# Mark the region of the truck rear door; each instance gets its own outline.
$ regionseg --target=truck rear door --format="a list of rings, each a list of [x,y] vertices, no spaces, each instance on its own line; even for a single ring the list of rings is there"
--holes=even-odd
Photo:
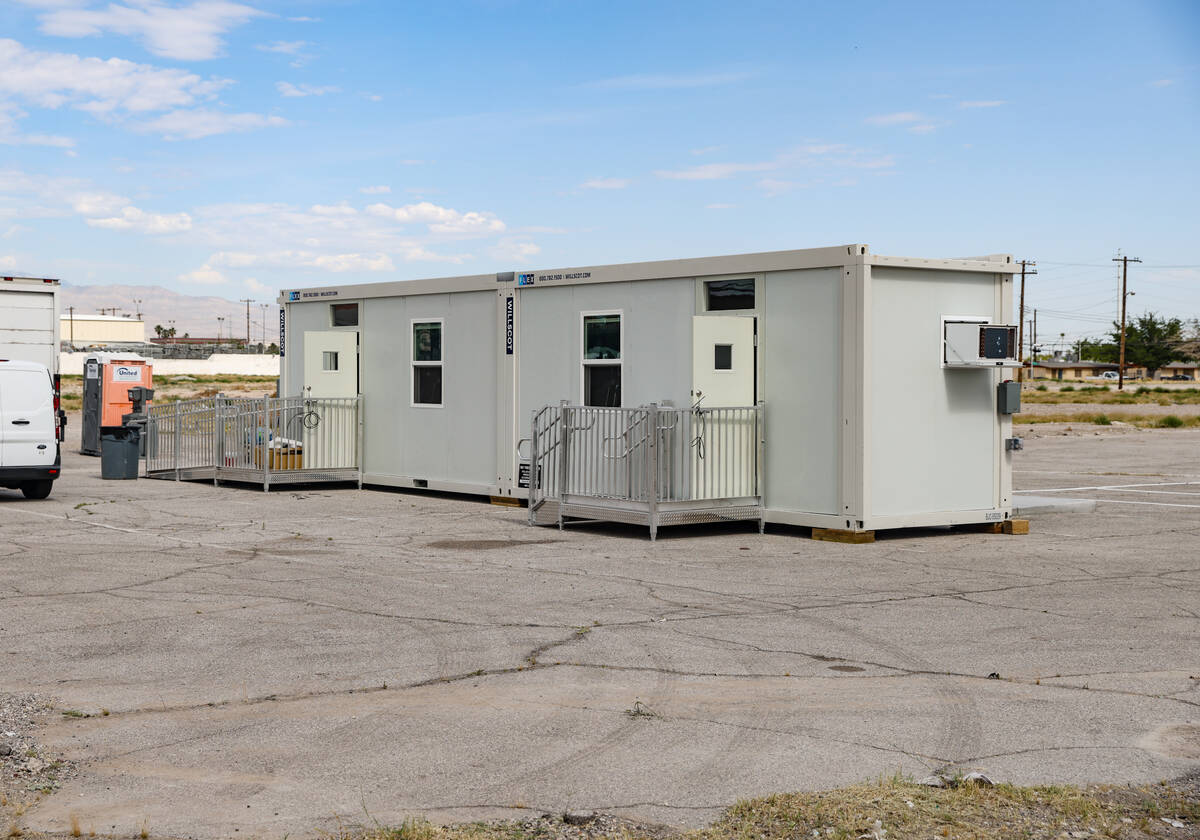
[[[56,456],[56,433],[53,405],[53,389],[49,376],[44,370],[0,370],[0,467],[48,466],[53,464]]]

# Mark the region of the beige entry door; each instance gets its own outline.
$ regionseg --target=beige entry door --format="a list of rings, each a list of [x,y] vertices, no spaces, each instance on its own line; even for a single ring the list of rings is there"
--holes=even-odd
[[[693,317],[693,375],[692,400],[705,408],[754,405],[755,399],[755,318],[740,316],[718,316],[706,315]]]
[[[324,469],[356,467],[356,438],[357,416],[355,403],[344,399],[358,396],[358,332],[350,330],[331,331],[305,331],[304,336],[304,397],[308,399],[300,425],[302,446],[302,466],[307,469]],[[289,418],[289,432],[294,432],[298,426]]]
[[[305,331],[304,336],[304,396],[322,398],[340,398],[355,397],[358,392],[358,331],[338,330],[334,331]]]

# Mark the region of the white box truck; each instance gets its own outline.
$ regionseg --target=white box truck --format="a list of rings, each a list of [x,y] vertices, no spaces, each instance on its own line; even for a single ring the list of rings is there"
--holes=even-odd
[[[1,276],[0,281],[0,360],[32,362],[42,365],[47,369],[53,384],[54,410],[60,442],[63,438],[66,422],[65,414],[60,408],[60,339],[59,302],[60,280],[48,278]]]

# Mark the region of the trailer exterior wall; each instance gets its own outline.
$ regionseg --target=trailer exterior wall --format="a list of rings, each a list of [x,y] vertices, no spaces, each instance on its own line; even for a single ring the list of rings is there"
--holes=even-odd
[[[428,480],[430,487],[490,494],[497,486],[497,438],[494,425],[498,414],[496,352],[504,352],[496,324],[497,292],[490,290],[450,294],[366,299],[361,302],[360,370],[365,412],[364,481],[411,487],[411,479]],[[442,406],[436,407],[413,406],[412,322],[425,319],[442,321]]]
[[[764,369],[762,394],[766,405],[766,442],[765,499],[768,509],[775,514],[802,513],[837,516],[842,493],[841,466],[843,451],[841,440],[842,393],[843,273],[841,267],[787,272],[774,272],[765,274],[765,302],[760,330],[760,356]]]
[[[528,436],[531,411],[548,404],[555,404],[564,399],[577,404],[582,398],[582,315],[586,312],[620,312],[622,320],[622,405],[629,406],[668,402],[676,406],[689,406],[691,383],[691,335],[694,304],[694,278],[555,287],[519,289],[520,322],[519,337],[520,366],[519,405],[520,437]]]

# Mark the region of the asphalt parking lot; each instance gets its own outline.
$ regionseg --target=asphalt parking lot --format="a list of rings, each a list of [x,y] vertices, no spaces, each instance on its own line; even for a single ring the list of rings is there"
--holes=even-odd
[[[411,814],[454,820],[591,808],[681,826],[702,825],[737,798],[785,790],[828,788],[898,771],[919,776],[948,765],[1015,782],[1146,782],[1178,776],[1200,766],[1200,430],[1059,434],[1044,428],[1028,441],[1014,478],[1019,489],[1099,501],[1095,513],[1040,516],[1027,537],[930,530],[887,535],[869,546],[814,542],[803,529],[771,529],[764,537],[744,526],[665,530],[654,545],[635,528],[531,529],[522,510],[444,496],[319,487],[276,492],[159,481],[101,482],[98,460],[67,453],[63,477],[44,503],[0,490],[0,691],[41,694],[57,704],[36,735],[47,751],[76,763],[77,773],[22,815],[26,828],[66,832],[72,816],[100,832],[205,837],[306,835],[360,822],[394,823]]]

